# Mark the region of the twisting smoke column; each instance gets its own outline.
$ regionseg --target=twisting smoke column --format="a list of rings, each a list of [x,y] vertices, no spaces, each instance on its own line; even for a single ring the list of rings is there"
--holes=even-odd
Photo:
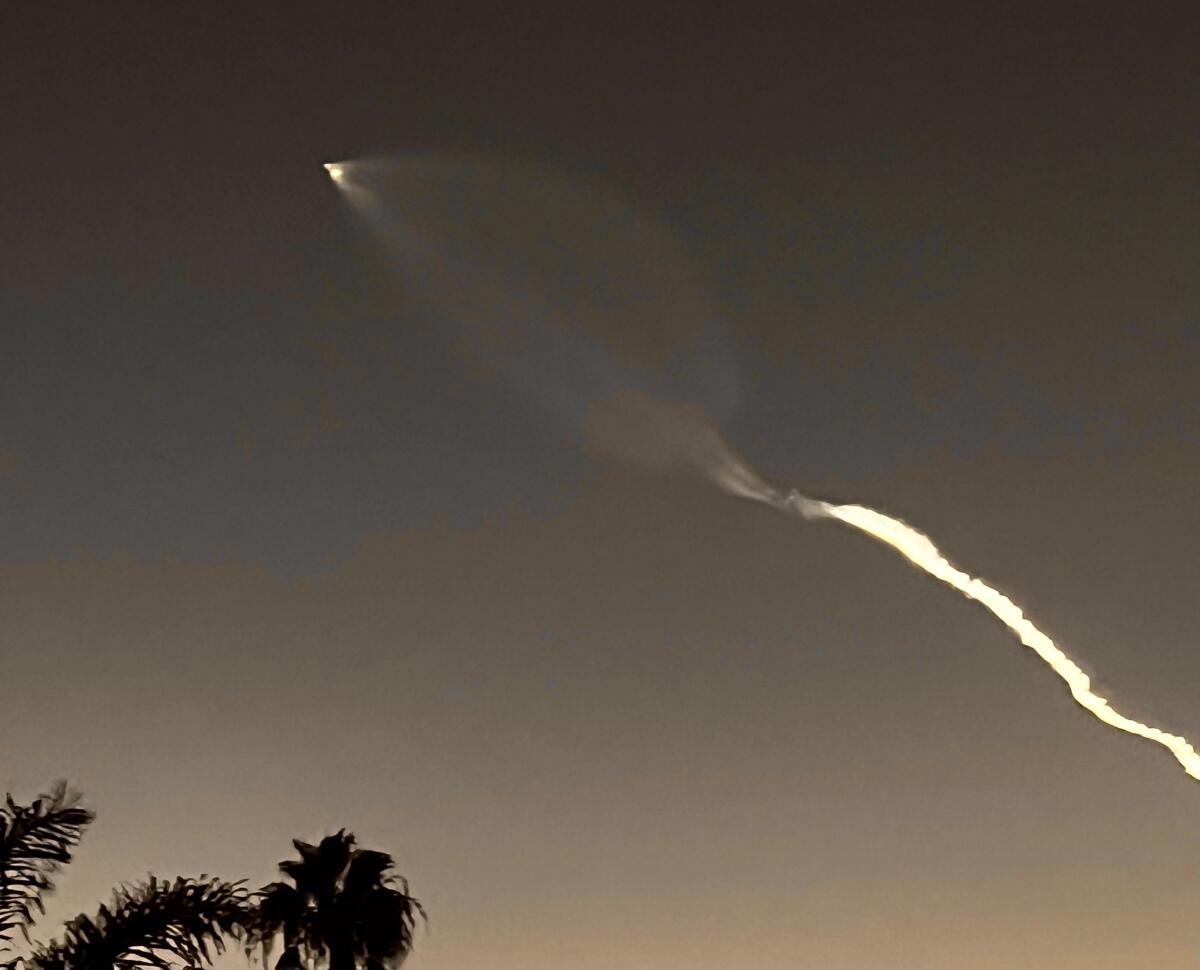
[[[710,478],[721,488],[731,494],[768,504],[782,511],[809,519],[835,519],[895,549],[920,569],[982,605],[1008,627],[1024,645],[1030,648],[1067,684],[1075,700],[1098,719],[1115,728],[1161,744],[1173,754],[1188,775],[1200,781],[1200,756],[1186,739],[1128,718],[1115,710],[1105,698],[1093,692],[1088,675],[1024,615],[1023,611],[1009,597],[953,565],[927,536],[902,521],[865,506],[835,504],[806,497],[795,491],[781,492],[767,484],[727,450],[720,461],[709,464],[705,469]]]

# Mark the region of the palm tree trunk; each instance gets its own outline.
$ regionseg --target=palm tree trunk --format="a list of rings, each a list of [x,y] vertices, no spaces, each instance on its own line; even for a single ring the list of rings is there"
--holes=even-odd
[[[356,964],[353,947],[351,941],[339,941],[330,947],[330,961],[329,970],[356,970]]]
[[[276,964],[274,970],[303,970],[303,964],[300,957],[299,947],[294,945],[286,947]]]

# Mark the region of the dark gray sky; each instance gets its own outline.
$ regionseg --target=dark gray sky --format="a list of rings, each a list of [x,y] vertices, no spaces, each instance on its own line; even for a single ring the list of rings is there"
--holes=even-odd
[[[513,6],[15,5],[0,14],[0,85],[8,173],[0,213],[0,783],[26,797],[60,775],[76,781],[101,813],[51,915],[89,908],[114,882],[147,872],[212,872],[265,881],[290,840],[344,826],[397,855],[434,918],[412,961],[416,970],[633,970],[802,968],[1108,970],[1194,967],[1198,788],[1164,752],[1098,725],[989,617],[869,543],[830,524],[797,525],[686,480],[607,464],[581,447],[576,421],[593,394],[627,375],[652,391],[699,401],[763,473],[828,497],[872,503],[925,529],[961,564],[1010,592],[1133,715],[1197,739],[1200,432],[1199,16],[1189,3],[1136,7],[803,4],[783,15]],[[386,156],[426,166],[445,198],[389,183],[378,210],[395,222],[416,211],[465,257],[432,276],[371,235],[319,168],[330,159]],[[545,178],[454,181],[447,157]]]

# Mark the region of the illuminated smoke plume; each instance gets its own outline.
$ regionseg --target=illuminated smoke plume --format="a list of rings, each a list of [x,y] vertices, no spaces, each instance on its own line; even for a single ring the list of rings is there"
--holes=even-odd
[[[502,307],[504,319],[517,318],[515,353],[492,355],[525,386],[536,388],[562,412],[581,412],[588,446],[606,456],[662,470],[677,468],[701,472],[725,492],[809,519],[834,519],[892,547],[918,568],[987,608],[1066,683],[1074,699],[1103,723],[1167,747],[1191,777],[1200,780],[1200,756],[1186,739],[1127,718],[1092,690],[1089,677],[1004,594],[954,566],[925,534],[875,509],[813,499],[769,485],[727,446],[701,409],[692,404],[659,402],[639,390],[614,392],[627,368],[550,328],[548,319],[575,319],[591,304],[573,292],[546,300],[552,279],[515,258],[532,246],[516,229],[531,222],[548,239],[600,239],[615,224],[624,229],[570,266],[578,280],[591,281],[598,266],[629,264],[612,293],[625,293],[622,317],[635,305],[647,314],[633,320],[635,331],[654,332],[668,319],[687,320],[701,314],[701,305],[647,302],[646,295],[660,289],[673,294],[689,291],[687,273],[661,276],[673,253],[667,241],[633,212],[606,198],[594,198],[568,182],[483,160],[418,157],[374,163],[334,162],[324,166],[335,185],[403,261],[418,266],[422,280],[462,331],[474,336],[494,334],[493,307]],[[402,221],[391,223],[374,189],[389,178],[404,204]],[[561,225],[545,214],[571,211],[576,221]],[[638,258],[616,259],[632,246]],[[463,233],[464,208],[471,231]],[[502,269],[484,274],[481,265]],[[446,254],[458,251],[457,263]]]
[[[627,389],[600,399],[588,411],[583,430],[590,449],[606,457],[658,471],[680,469],[700,473],[711,479],[722,489],[740,497],[762,500],[775,492],[729,448],[702,409],[693,403],[660,401],[639,390]]]
[[[330,162],[324,167],[332,186],[384,255],[402,288],[408,318],[430,328],[475,375],[500,383],[575,433],[595,403],[631,386],[652,388],[662,395],[702,400],[711,413],[728,413],[737,397],[737,381],[715,306],[684,247],[669,227],[609,186],[542,162],[505,155],[411,152],[387,158]]]
[[[927,536],[900,520],[859,504],[844,505],[808,498],[793,490],[785,492],[768,484],[740,459],[696,409],[657,403],[641,395],[631,395],[605,419],[610,450],[619,452],[618,441],[630,459],[639,459],[657,446],[660,462],[695,466],[726,493],[760,502],[807,519],[833,519],[858,530],[899,552],[918,568],[985,607],[1035,653],[1066,683],[1075,701],[1101,721],[1120,730],[1156,742],[1169,750],[1191,777],[1200,780],[1200,757],[1187,739],[1144,724],[1116,712],[1107,699],[1094,692],[1088,675],[1023,614],[1023,610],[1004,594],[953,565]]]

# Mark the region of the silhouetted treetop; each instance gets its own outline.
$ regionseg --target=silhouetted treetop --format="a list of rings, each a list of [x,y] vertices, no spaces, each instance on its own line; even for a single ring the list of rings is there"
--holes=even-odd
[[[380,970],[400,965],[412,949],[416,916],[426,917],[420,902],[410,895],[407,880],[392,872],[395,860],[385,852],[356,848],[356,838],[342,829],[315,845],[294,839],[300,858],[281,862],[279,868],[292,882],[274,882],[259,892],[256,920],[249,933],[249,944],[261,946],[264,965],[268,960],[274,938],[282,937],[284,948],[275,970],[298,970],[307,966],[326,965],[332,970]]]

